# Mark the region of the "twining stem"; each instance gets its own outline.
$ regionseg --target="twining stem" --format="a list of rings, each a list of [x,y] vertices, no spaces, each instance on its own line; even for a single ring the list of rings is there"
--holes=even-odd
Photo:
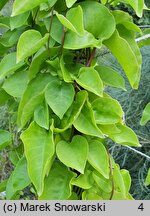
[[[52,23],[54,15],[54,7],[52,7],[51,16],[49,28],[48,33],[49,31],[49,36],[47,45],[49,53],[50,53],[50,46],[49,48],[50,42],[50,34],[52,26]]]
[[[90,67],[92,61],[95,55],[96,49],[97,48],[93,48],[91,55],[86,65],[88,67]]]
[[[63,31],[61,42],[60,53],[60,55],[62,55],[64,44],[65,38],[66,28],[64,26]]]

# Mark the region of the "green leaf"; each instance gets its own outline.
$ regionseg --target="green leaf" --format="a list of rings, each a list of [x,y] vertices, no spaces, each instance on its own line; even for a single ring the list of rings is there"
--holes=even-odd
[[[95,37],[90,33],[86,31],[84,31],[84,35],[82,36],[80,36],[73,32],[69,30],[65,33],[65,35],[64,46],[62,46],[66,49],[80,49],[89,47],[93,46],[94,47],[100,48],[102,44],[100,40],[95,39]],[[60,44],[61,44],[62,40],[62,37],[64,33],[63,29],[64,29],[62,24],[60,22],[56,16],[54,16],[51,30],[50,34],[52,38]],[[48,18],[45,22],[47,29],[49,28],[49,20]]]
[[[128,170],[123,169],[121,170],[120,171],[120,172],[123,178],[126,191],[126,193],[127,195],[129,191],[131,186],[131,177]]]
[[[3,8],[8,1],[9,0],[4,0],[0,1],[0,10]]]
[[[125,186],[123,177],[120,171],[119,165],[115,164],[114,163],[113,177],[115,190],[119,192],[121,192],[122,196],[125,197],[126,197],[126,188]]]
[[[144,5],[144,0],[135,0],[137,1],[133,0],[121,0],[121,2],[128,4],[134,9],[137,15],[137,16],[142,17],[143,13]]]
[[[12,16],[15,16],[23,13],[27,11],[31,10],[36,7],[40,5],[40,4],[49,1],[47,0],[36,0],[32,1],[28,0],[24,0],[23,2],[19,0],[15,0],[14,5],[13,3],[13,7]]]
[[[94,170],[93,173],[93,177],[98,187],[102,190],[107,193],[111,193],[112,189],[112,183],[110,179],[108,179],[104,178],[101,174]]]
[[[97,124],[113,124],[118,122],[122,122],[123,112],[121,106],[117,100],[110,98],[98,98],[92,102],[92,107],[94,114],[95,119]]]
[[[83,11],[84,29],[93,34],[95,37],[96,38],[103,40],[107,39],[112,35],[115,30],[115,20],[113,16],[108,9],[108,8],[101,4],[97,2],[93,1],[83,1],[85,2],[80,2],[80,6],[82,7]],[[109,25],[109,29],[108,27]]]
[[[17,46],[17,62],[21,62],[20,61],[25,59],[25,58],[30,56],[36,52],[47,42],[49,35],[50,34],[46,34],[42,39],[42,35],[38,31],[34,30],[26,30],[20,37]]]
[[[7,93],[7,92],[2,89],[0,89],[0,106],[6,105],[7,101],[12,97],[8,94]]]
[[[75,120],[73,124],[76,129],[82,133],[89,135],[98,137],[103,138],[104,138],[104,136],[100,129],[97,126],[95,121],[93,112],[91,108],[90,104],[85,104],[82,109],[80,114],[76,120]]]
[[[35,109],[34,114],[34,120],[39,126],[44,128],[48,130],[49,128],[49,112],[48,105],[44,102],[45,103],[41,104]]]
[[[0,28],[4,28],[9,29],[10,27],[10,18],[9,17],[1,16],[0,17]]]
[[[48,86],[45,92],[45,95],[46,101],[49,105],[55,114],[61,119],[62,119],[65,113],[71,105],[73,103],[74,95],[74,89],[72,84],[66,83],[58,79],[56,80],[55,80],[49,85]]]
[[[101,174],[106,178],[108,179],[109,177],[109,171],[110,173],[109,165],[109,159],[108,154],[105,147],[104,146],[100,141],[96,140],[93,140],[89,141],[89,149],[88,160],[91,165]]]
[[[63,25],[68,29],[76,33],[77,34],[82,35],[80,36],[84,35],[83,17],[83,12],[81,7],[79,6],[75,8],[70,9],[67,13],[66,16],[66,17],[61,14],[56,14],[59,20],[62,24]],[[78,17],[78,19],[75,18]]]
[[[67,167],[60,163],[57,163],[55,161],[49,173],[48,177],[45,178],[44,184],[44,188],[43,192],[39,198],[39,200],[65,200],[69,198],[71,194],[71,187],[70,183],[71,179],[76,175],[73,172],[69,171]]]
[[[0,150],[4,149],[5,147],[11,144],[12,140],[11,135],[8,131],[2,130],[0,130]]]
[[[133,88],[137,89],[138,87],[140,76],[140,71],[141,65],[137,60],[136,56],[128,42],[123,38],[119,36],[119,34],[116,30],[113,35],[108,40],[104,41],[104,43],[112,52],[119,62],[123,68],[128,78],[130,83]],[[124,55],[124,53],[127,53],[127,55]]]
[[[48,168],[55,151],[55,148],[53,138],[53,132],[50,130],[49,132],[44,129],[40,127],[34,122],[32,123],[31,123],[28,129],[24,131],[21,135],[21,138],[24,144],[25,151],[25,155],[27,159],[29,176],[36,189],[39,196],[42,194],[44,187],[44,178],[46,174]]]
[[[77,136],[74,136],[70,144],[69,144],[63,140],[58,143],[56,149],[57,157],[58,155],[59,160],[67,166],[72,168],[80,172],[80,173],[84,174],[84,171],[87,160],[88,154],[88,145],[87,140],[83,137],[79,135],[75,135]]]
[[[124,25],[125,28],[129,30],[137,32],[141,32],[141,30],[137,25],[133,23],[133,19],[132,16],[129,15],[129,13],[119,10],[116,10],[112,11],[112,13],[115,19],[116,23],[116,25],[120,24]]]
[[[73,178],[71,182],[72,185],[76,185],[76,186],[84,189],[88,189],[92,187],[94,181],[92,175],[91,171],[87,170],[86,169],[84,174],[80,174],[77,178]]]
[[[70,127],[71,127],[73,123],[77,118],[79,115],[84,104],[86,100],[88,95],[86,91],[82,90],[80,91],[76,94],[76,98],[72,105],[71,106],[66,113],[65,113],[60,125],[59,128],[55,128],[54,131],[60,133],[58,132],[62,132],[66,130]]]
[[[27,86],[28,79],[28,75],[26,71],[19,71],[15,73],[7,79],[5,81],[2,87],[7,93],[14,97],[21,97],[23,94]]]
[[[144,109],[140,123],[142,126],[146,124],[150,119],[150,103],[148,103]]]
[[[7,54],[1,61],[0,64],[0,79],[6,78],[4,77],[8,75],[10,75],[11,74],[25,64],[22,62],[21,62],[17,64],[16,63],[16,53],[14,52],[12,53]]]
[[[145,182],[145,186],[149,186],[150,184],[150,168],[149,168],[147,176]]]
[[[103,94],[103,84],[101,79],[97,71],[95,70],[91,67],[82,67],[79,72],[79,76],[80,77],[76,78],[76,82],[81,86],[87,90],[91,92],[97,94],[95,95],[102,96]]]
[[[49,74],[39,74],[38,76],[29,83],[24,93],[19,105],[18,112],[18,124],[19,128],[22,128],[28,121],[32,116],[36,107],[42,103],[44,99],[44,93],[46,88],[48,84],[57,79]]]
[[[86,200],[103,200],[103,198],[98,195],[98,194],[90,192],[91,193],[84,191],[82,195],[84,197],[81,199]]]
[[[26,157],[22,157],[17,164],[14,171],[12,173],[8,181],[6,189],[6,196],[8,200],[11,199],[13,199],[14,195],[16,195],[16,193],[22,190],[30,184],[30,181],[27,170],[27,162],[25,158]]]
[[[107,130],[108,134],[107,135],[114,141],[119,144],[124,145],[139,147],[141,147],[141,146],[138,139],[136,135],[132,129],[124,125],[118,124],[116,125],[117,127],[120,131],[121,132],[113,133],[112,133],[110,128],[110,132],[108,131]],[[100,126],[100,128],[103,132],[103,126]]]
[[[72,5],[78,0],[66,0],[66,4],[68,8],[72,7]]]
[[[11,30],[16,29],[14,28],[18,28],[22,26],[27,24],[27,20],[30,14],[31,13],[27,12],[13,17],[10,17],[10,26]]]
[[[7,185],[8,179],[5,180],[1,182],[0,183],[0,192],[2,192],[6,191],[6,187]]]
[[[72,82],[72,79],[70,73],[66,67],[66,64],[64,60],[63,55],[62,55],[60,59],[60,66],[62,73],[63,78],[65,82]]]
[[[122,88],[120,89],[126,90],[125,85],[125,81],[123,77],[114,70],[112,68],[105,66],[99,65],[101,66],[97,66],[96,65],[95,70],[99,73],[100,77],[104,83],[105,84],[109,86],[117,88]]]

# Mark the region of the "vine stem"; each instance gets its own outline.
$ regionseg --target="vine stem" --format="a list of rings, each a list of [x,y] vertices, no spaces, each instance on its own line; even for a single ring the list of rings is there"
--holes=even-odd
[[[54,8],[53,6],[51,13],[51,17],[50,22],[49,29],[48,33],[49,32],[48,42],[47,43],[48,50],[50,53],[50,46],[49,48],[50,38],[50,34],[52,26],[52,24],[54,13]]]
[[[92,61],[94,57],[96,50],[96,48],[93,48],[90,58],[87,63],[86,66],[89,67],[90,67]]]
[[[66,30],[64,26],[63,31],[61,42],[60,55],[62,55],[63,47],[64,47],[65,37]]]
[[[147,155],[129,146],[124,146],[131,150],[142,156],[148,158],[146,159],[150,160],[150,156]]]

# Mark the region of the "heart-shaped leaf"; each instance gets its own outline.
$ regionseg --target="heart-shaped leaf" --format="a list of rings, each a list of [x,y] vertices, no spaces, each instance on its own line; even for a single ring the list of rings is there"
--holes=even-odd
[[[71,187],[70,182],[73,177],[75,177],[75,173],[69,171],[67,167],[60,163],[58,163],[54,162],[52,167],[49,173],[48,177],[45,178],[44,184],[44,188],[43,192],[39,198],[39,200],[65,200],[69,198],[71,194]]]
[[[84,1],[80,2],[80,4],[81,8],[82,6],[83,12],[84,26],[85,30],[86,30],[91,33],[96,37],[94,38],[98,38],[102,40],[107,39],[112,35],[115,30],[115,20],[113,16],[108,9],[108,8],[101,4],[95,1]],[[105,27],[108,26],[109,26],[109,28]]]
[[[84,171],[87,160],[88,154],[88,145],[87,140],[83,137],[79,135],[75,135],[77,136],[74,136],[71,143],[69,145],[68,143],[64,141],[60,141],[57,145],[56,150],[57,155],[60,161],[66,165],[67,166],[77,170],[78,171],[83,174],[84,174]]]
[[[118,122],[122,122],[123,111],[122,110],[121,106],[117,100],[110,98],[98,98],[92,102],[92,106],[95,118],[97,124],[113,124]]]
[[[26,71],[17,71],[17,72],[13,74],[13,75],[6,79],[2,87],[7,93],[14,97],[21,97],[23,94],[27,86],[28,79],[28,75]],[[15,89],[14,87],[15,85]]]
[[[91,165],[101,174],[106,178],[108,179],[109,177],[109,171],[110,173],[109,164],[109,159],[108,154],[105,147],[104,146],[100,141],[96,140],[91,140],[93,141],[89,141],[89,149],[88,160]]]
[[[43,191],[44,187],[44,178],[45,176],[50,163],[55,151],[55,148],[53,138],[53,134],[51,130],[49,132],[44,129],[40,127],[34,122],[32,123],[31,123],[28,129],[24,131],[21,135],[21,138],[24,144],[25,151],[25,155],[27,159],[29,176],[37,191],[38,195],[41,195]]]
[[[76,94],[76,98],[72,105],[65,114],[60,124],[59,128],[55,128],[54,131],[60,133],[58,132],[62,132],[69,128],[77,118],[79,115],[84,104],[86,100],[88,95],[86,91],[82,90],[80,91]]]
[[[71,182],[72,185],[75,185],[79,187],[84,189],[88,189],[91,188],[94,182],[92,175],[92,172],[88,170],[87,171],[86,169],[84,174],[80,174],[77,178],[73,178]]]
[[[57,79],[49,74],[39,74],[38,76],[29,83],[24,93],[19,105],[18,114],[18,124],[19,128],[22,128],[32,116],[36,107],[42,103],[44,99],[44,93],[46,88],[48,84]]]
[[[66,83],[58,79],[59,80],[52,81],[50,85],[49,84],[45,92],[45,97],[47,102],[55,114],[61,119],[63,118],[63,116],[68,109],[71,105],[73,103],[74,95],[74,89],[72,85],[73,84]]]
[[[21,62],[17,64],[16,63],[16,53],[14,52],[12,53],[10,53],[3,58],[0,63],[0,79],[2,79],[6,76],[10,74],[11,74],[25,64],[22,62]]]
[[[31,183],[30,179],[28,175],[27,166],[27,162],[25,158],[26,157],[22,157],[17,164],[14,171],[12,173],[8,181],[6,189],[6,195],[7,199],[12,199],[17,192],[24,189],[26,187]]]
[[[39,31],[33,30],[26,30],[20,37],[17,46],[17,62],[21,62],[20,61],[25,59],[25,58],[30,56],[36,52],[47,42],[49,35],[50,34],[46,34],[42,39],[42,36]]]
[[[84,88],[89,91],[96,94],[96,95],[101,96],[103,95],[103,84],[101,79],[97,71],[95,70],[91,67],[82,67],[79,72],[79,76],[76,80],[77,83]]]
[[[114,70],[112,68],[105,66],[99,65],[101,66],[96,66],[95,69],[99,73],[100,77],[104,83],[105,84],[113,87],[120,88],[124,90],[126,90],[125,87],[125,81],[123,77]]]
[[[74,127],[79,131],[85,134],[98,137],[103,138],[104,138],[104,136],[100,129],[97,126],[95,121],[93,112],[90,106],[90,104],[84,104],[84,105],[79,116],[78,117],[73,123]]]

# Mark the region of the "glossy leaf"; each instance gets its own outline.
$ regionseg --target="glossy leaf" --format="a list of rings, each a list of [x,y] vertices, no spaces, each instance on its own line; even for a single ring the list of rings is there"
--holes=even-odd
[[[144,0],[135,0],[137,1],[133,0],[121,0],[121,2],[129,4],[135,11],[137,15],[137,16],[142,17],[144,6]]]
[[[144,109],[140,123],[142,126],[146,124],[150,119],[150,103],[148,103]]]
[[[46,101],[49,105],[55,114],[61,119],[62,119],[65,113],[71,105],[73,103],[74,95],[74,89],[72,85],[64,82],[59,80],[59,79],[52,82],[51,83],[47,88],[45,94]]]
[[[145,181],[145,185],[148,186],[150,185],[150,170],[149,168],[148,173]]]
[[[74,136],[70,144],[69,144],[63,140],[58,143],[56,147],[56,152],[59,159],[59,160],[67,166],[72,168],[80,172],[80,173],[84,174],[84,171],[88,155],[88,145],[87,140],[83,137],[79,135],[75,135],[77,136]]]
[[[109,166],[109,161],[108,154],[105,147],[104,146],[100,141],[96,140],[93,140],[89,141],[89,149],[88,160],[91,165],[101,174],[106,178],[108,179],[109,177],[109,171],[110,173]]]
[[[44,184],[44,188],[43,192],[39,198],[39,200],[65,200],[69,198],[71,194],[71,187],[70,183],[71,179],[76,175],[73,172],[69,171],[67,167],[60,163],[57,163],[55,161],[49,173],[48,177],[45,178]]]
[[[82,90],[76,94],[76,96],[75,100],[71,106],[66,113],[65,113],[63,118],[60,124],[59,128],[58,128],[53,129],[57,132],[61,132],[69,128],[77,118],[79,115],[85,102],[87,98],[87,92],[83,90]]]
[[[127,195],[129,191],[131,186],[131,177],[128,170],[123,169],[121,170],[120,171],[120,172],[123,178],[126,191],[126,193]]]
[[[2,106],[6,104],[7,102],[11,97],[8,93],[7,95],[7,92],[2,89],[0,89],[0,106]]]
[[[102,40],[108,39],[113,33],[115,29],[115,22],[114,18],[108,9],[103,5],[97,2],[93,1],[83,1],[85,2],[81,2],[80,5],[82,7],[83,11],[84,26],[87,31],[91,33],[96,37],[94,38],[98,38]],[[106,26],[109,26],[109,28],[106,28]],[[95,18],[96,16],[96,20]]]
[[[44,101],[44,103],[40,105],[35,109],[34,114],[34,120],[39,126],[44,128],[48,130],[49,128],[49,111],[48,106]]]
[[[70,9],[67,13],[66,16],[66,17],[60,14],[56,14],[59,20],[62,24],[63,25],[68,29],[82,36],[83,35],[84,35],[83,17],[83,12],[81,7],[79,6],[75,8]],[[77,17],[78,17],[78,19],[74,18]]]
[[[98,194],[90,192],[91,193],[89,193],[85,191],[84,191],[82,195],[83,198],[81,199],[86,200],[103,200],[103,198],[98,195]]]
[[[25,158],[26,157],[22,157],[17,164],[14,171],[12,173],[7,183],[6,192],[6,196],[8,200],[11,199],[13,199],[14,196],[18,191],[22,190],[29,185],[31,181],[30,180],[28,175],[27,166],[27,162]]]
[[[123,68],[128,78],[130,83],[133,88],[137,89],[139,83],[140,75],[140,70],[141,66],[138,62],[135,54],[127,41],[121,37],[119,35],[117,31],[115,31],[113,35],[107,40],[104,43],[112,52],[119,62]],[[128,53],[128,55],[124,55],[124,53]]]
[[[102,46],[101,40],[94,39],[96,38],[90,33],[86,31],[84,31],[84,35],[82,36],[80,36],[73,32],[69,30],[65,33],[65,38],[63,47],[66,49],[80,49],[92,46],[99,48]],[[63,26],[60,22],[57,17],[54,17],[53,20],[51,31],[50,33],[52,38],[58,42],[60,44],[61,44],[62,38],[63,33],[64,35]],[[49,23],[49,19],[45,21],[47,28],[48,30]]]
[[[121,192],[121,194],[124,196],[122,197],[126,197],[126,188],[124,182],[123,176],[121,174],[119,166],[116,164],[114,166],[113,174],[114,186],[116,191]]]
[[[7,79],[5,81],[2,87],[7,93],[14,97],[21,97],[23,94],[27,86],[28,79],[28,75],[26,71],[19,71],[15,73]],[[15,89],[14,87],[15,85]]]
[[[80,114],[76,120],[75,120],[73,124],[76,129],[81,132],[85,134],[98,137],[102,138],[104,137],[102,132],[101,131],[97,126],[95,121],[93,112],[90,106],[91,105],[85,104],[82,109]]]
[[[97,124],[113,124],[118,122],[122,122],[123,112],[121,106],[117,100],[110,98],[101,98],[94,100],[92,103],[92,107],[94,114],[95,119]]]
[[[102,176],[102,175],[95,171],[93,171],[93,177],[98,187],[102,190],[107,193],[111,193],[112,189],[112,183],[110,179],[107,179]]]
[[[0,1],[0,11],[8,1],[9,0],[2,0],[4,1]]]
[[[27,24],[27,20],[29,16],[30,13],[28,12],[21,14],[17,16],[11,17],[10,20],[10,24],[11,30],[16,29],[14,28],[18,28],[22,26]]]
[[[32,1],[28,0],[24,0],[23,2],[19,0],[15,0],[14,5],[13,3],[13,7],[12,16],[17,16],[15,15],[21,14],[34,8],[38,6],[42,3],[47,2],[47,0],[36,0]]]
[[[109,86],[117,88],[122,88],[120,89],[126,90],[125,85],[125,81],[123,77],[114,70],[112,68],[105,66],[99,65],[101,66],[97,66],[96,65],[95,70],[99,73],[100,77],[104,83],[105,84]]]
[[[84,189],[88,189],[91,188],[94,181],[92,175],[91,171],[87,170],[86,169],[84,174],[80,174],[77,178],[72,179],[71,183],[72,185],[76,185],[76,186]]]
[[[77,83],[85,89],[91,92],[97,94],[95,95],[102,96],[103,94],[103,84],[101,79],[98,73],[95,69],[88,67],[82,67],[79,72],[79,76],[76,80]]]
[[[5,147],[11,144],[12,140],[11,135],[8,131],[2,130],[0,130],[0,150],[4,149]]]
[[[42,103],[44,99],[44,93],[46,88],[48,84],[55,80],[55,77],[54,77],[49,74],[41,74],[39,75],[29,83],[24,93],[19,105],[18,112],[18,124],[19,128],[22,128],[32,116],[36,107]]]
[[[131,146],[139,147],[141,146],[138,139],[136,135],[133,131],[133,130],[128,127],[124,125],[118,124],[117,127],[121,132],[120,133],[110,134],[109,137],[114,141],[119,144]]]
[[[44,129],[40,127],[34,122],[32,123],[31,123],[28,129],[24,131],[21,135],[21,138],[24,144],[25,151],[25,155],[27,159],[29,176],[36,189],[39,196],[42,194],[44,187],[44,178],[45,176],[50,163],[55,151],[55,148],[53,138],[53,132],[50,130],[49,132]]]
[[[1,60],[0,65],[0,79],[6,78],[4,77],[8,75],[11,74],[22,66],[23,66],[23,64],[25,63],[21,62],[17,64],[16,63],[16,54],[17,53],[13,52],[8,54]]]
[[[36,52],[47,42],[49,36],[47,33],[42,39],[41,33],[35,30],[26,30],[20,37],[17,46],[17,62],[21,62],[20,61],[25,59],[25,58],[30,56]]]
[[[78,0],[66,0],[66,4],[68,8],[72,7],[72,5]]]

